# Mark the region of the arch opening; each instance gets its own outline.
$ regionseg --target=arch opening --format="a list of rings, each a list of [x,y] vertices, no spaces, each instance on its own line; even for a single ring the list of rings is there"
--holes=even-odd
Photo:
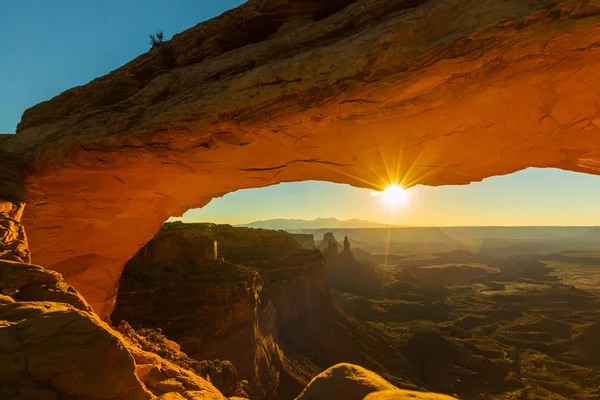
[[[408,376],[429,390],[471,398],[476,394],[534,393],[560,395],[567,386],[581,394],[595,390],[588,380],[560,374],[564,387],[546,386],[538,380],[549,373],[534,360],[559,365],[571,372],[586,368],[591,377],[598,375],[593,357],[586,356],[595,347],[586,341],[597,329],[595,305],[600,299],[600,215],[596,206],[600,177],[558,170],[534,168],[464,186],[414,187],[410,205],[399,211],[403,214],[416,213],[419,205],[435,219],[439,212],[479,221],[436,226],[426,219],[408,224],[406,214],[390,220],[389,206],[372,198],[371,190],[324,182],[296,182],[234,192],[167,223],[125,268],[112,323],[127,320],[138,330],[159,327],[164,335],[178,342],[186,353],[199,360],[224,357],[232,361],[241,377],[250,381],[255,391],[265,390],[280,379],[272,375],[255,376],[257,348],[237,346],[251,332],[258,332],[251,342],[274,337],[275,346],[266,353],[280,354],[283,366],[299,353],[318,363],[335,363],[337,346],[344,346],[344,359],[359,360],[375,370],[383,369],[391,381]],[[230,285],[256,289],[261,301],[254,314],[251,307],[232,318],[222,310],[245,304],[244,296],[230,289]],[[214,262],[211,248],[213,237],[217,238],[223,260]],[[495,368],[468,373],[483,360]],[[383,207],[385,220],[364,220]],[[247,266],[259,273],[260,285],[248,273]],[[385,358],[372,349],[385,344]],[[199,331],[190,330],[198,320],[205,321]],[[536,212],[547,219],[536,227]],[[281,385],[292,389],[295,376]],[[367,351],[364,333],[373,339]],[[370,361],[360,359],[361,354],[370,354]],[[340,307],[346,315],[327,307]],[[255,322],[256,330],[244,328]],[[314,335],[315,324],[322,328]]]

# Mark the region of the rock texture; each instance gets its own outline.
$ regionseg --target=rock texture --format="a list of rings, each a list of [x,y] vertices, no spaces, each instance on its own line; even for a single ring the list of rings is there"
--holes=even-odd
[[[0,305],[0,334],[2,346],[0,353],[0,392],[5,399],[36,398],[34,394],[57,398],[61,395],[76,399],[124,399],[129,398],[139,400],[152,398],[135,375],[135,365],[128,351],[120,342],[95,315],[83,312],[65,304],[49,302],[14,302]]]
[[[596,88],[600,82],[600,3],[596,0],[343,0],[329,2],[290,0],[251,0],[237,9],[196,26],[103,77],[70,90],[25,112],[16,135],[0,142],[0,147],[27,166],[26,188],[30,207],[25,217],[35,261],[64,274],[105,320],[112,310],[122,267],[167,219],[234,190],[312,178],[378,189],[393,181],[411,185],[463,184],[493,175],[510,173],[529,166],[554,167],[589,173],[600,173],[600,95]]]
[[[224,396],[211,384],[204,378],[193,371],[183,368],[170,361],[165,359],[154,353],[144,350],[141,342],[141,338],[133,332],[130,327],[121,327],[121,331],[125,333],[126,339],[122,337],[135,361],[135,374],[147,389],[152,393],[158,396],[159,399],[167,399],[172,398],[177,399],[202,400],[225,400]],[[210,378],[206,374],[205,378]]]
[[[328,400],[333,399],[356,400],[457,400],[453,397],[439,394],[401,390],[395,387],[380,376],[359,366],[346,363],[341,363],[332,367],[315,377],[296,400]]]
[[[227,225],[169,223],[126,265],[121,281],[117,305],[112,315],[114,325],[125,319],[137,330],[159,327],[166,337],[178,343],[186,354],[197,360],[229,360],[236,369],[240,379],[248,381],[253,396],[259,398],[291,400],[296,397],[315,374],[341,361],[353,362],[401,380],[403,358],[394,340],[359,324],[336,307],[332,302],[326,278],[322,255],[317,250],[303,250],[294,237],[286,232],[231,227]],[[185,249],[195,255],[194,239],[202,244],[207,234],[218,239],[220,252],[226,260],[196,260],[192,263]],[[166,256],[156,250],[168,248],[182,258],[164,262]],[[181,244],[181,249],[170,248],[160,242]],[[230,259],[248,267],[231,264]],[[147,257],[153,253],[156,262]]]
[[[10,260],[30,263],[31,259],[24,227],[20,223],[25,204],[20,202],[16,203],[8,201],[0,201],[0,260]]]
[[[167,266],[168,272],[154,264],[144,264],[136,268],[132,266],[124,276],[124,289],[119,295],[119,303],[112,316],[114,324],[126,320],[136,328],[161,328],[167,337],[177,342],[185,353],[196,360],[218,359],[231,361],[242,378],[251,381],[256,389],[261,376],[269,372],[269,368],[260,368],[261,364],[268,364],[258,328],[258,295],[261,285],[256,272],[239,270],[234,266],[225,264],[209,265],[196,264],[194,269],[183,269],[171,264]],[[220,275],[221,271],[226,271],[230,278]]]
[[[65,283],[60,273],[27,263],[0,259],[0,398],[10,400],[143,400],[177,395],[184,399],[197,399],[224,400],[222,394],[202,377],[192,372],[179,367],[155,354],[138,348],[136,342],[123,336],[101,321],[77,290]],[[0,224],[7,221],[17,225],[24,234],[14,210],[22,211],[24,204],[9,201],[0,202],[10,211],[0,215]],[[14,238],[8,234],[0,238],[0,245],[6,248]],[[22,247],[22,254],[29,254],[27,247]],[[148,373],[156,371],[149,381]]]
[[[237,372],[231,363],[227,361],[211,360],[195,361],[181,351],[178,344],[166,338],[158,329],[154,329],[136,332],[126,321],[122,321],[116,329],[138,348],[148,352],[155,353],[179,366],[194,372],[198,375],[205,378],[210,382],[222,393],[226,395],[241,394]],[[151,364],[142,361],[137,370],[139,378],[156,390],[160,381],[170,379],[172,374],[167,373],[163,374],[160,362]],[[140,361],[148,360],[149,356],[142,356]],[[165,371],[170,368],[167,364]]]
[[[92,310],[83,297],[70,286],[64,282],[62,276],[54,271],[48,270],[38,266],[24,263],[0,260],[0,294],[12,296],[15,300],[26,301],[48,301],[69,304],[82,311],[91,312]]]
[[[282,274],[275,271],[261,276],[258,270],[233,264],[227,261],[193,257],[208,236],[218,238],[220,253],[228,260],[247,261],[277,258],[300,247],[296,240],[286,233],[208,224],[167,224],[127,265],[122,278],[117,306],[112,315],[113,324],[125,320],[137,328],[160,327],[167,337],[177,342],[185,353],[197,360],[227,359],[234,365],[241,379],[248,381],[253,394],[259,398],[273,398],[279,390],[280,375],[285,375],[284,367],[285,361],[278,343],[279,328],[285,321],[310,316],[324,306],[323,299],[328,300],[324,275],[315,274],[315,270],[322,272],[322,257],[314,252],[298,259],[281,261],[288,270]],[[293,376],[303,373],[289,370]],[[300,389],[307,382],[299,382]],[[311,377],[317,369],[309,371]],[[171,247],[176,242],[180,247]]]

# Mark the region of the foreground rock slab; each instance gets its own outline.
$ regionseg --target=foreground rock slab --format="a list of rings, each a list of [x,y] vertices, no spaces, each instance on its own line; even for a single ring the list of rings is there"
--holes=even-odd
[[[107,330],[97,316],[77,310],[67,305],[49,302],[16,302],[0,305],[0,392],[3,398],[16,398],[24,392],[29,396],[36,391],[66,395],[75,398],[106,399],[130,398],[134,400],[151,399],[152,395],[145,390],[135,375],[135,367],[131,356],[119,340]]]
[[[60,275],[37,266],[15,262],[0,262],[0,290],[13,295],[0,294],[0,397],[5,400],[18,399],[121,400],[144,400],[173,393],[182,394],[185,399],[199,399],[224,400],[222,394],[203,378],[138,347],[99,319],[76,291],[62,282]],[[36,297],[38,301],[18,301],[22,298]]]
[[[333,399],[356,400],[457,400],[453,397],[440,394],[402,390],[397,388],[375,373],[356,365],[342,363],[334,366],[323,372],[314,378],[296,400],[329,400]]]

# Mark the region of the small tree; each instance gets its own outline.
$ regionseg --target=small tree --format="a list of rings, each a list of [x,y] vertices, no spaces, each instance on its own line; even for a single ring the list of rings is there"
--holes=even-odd
[[[175,57],[173,48],[169,44],[164,42],[164,36],[163,32],[159,30],[154,33],[149,35],[149,43],[151,46],[151,48],[158,48],[161,59],[165,67],[169,68],[172,67],[175,62]]]
[[[162,45],[164,40],[164,35],[162,31],[157,31],[156,33],[152,34],[149,35],[149,44],[150,44],[152,48]]]

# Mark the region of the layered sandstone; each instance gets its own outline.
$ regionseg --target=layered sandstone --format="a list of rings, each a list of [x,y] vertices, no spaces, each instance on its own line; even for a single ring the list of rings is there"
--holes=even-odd
[[[12,296],[0,294],[0,392],[2,399],[83,399],[113,400],[166,398],[166,394],[176,398],[204,400],[225,400],[220,392],[203,378],[192,371],[181,368],[151,352],[136,348],[136,344],[122,336],[99,319],[80,296],[71,287],[59,288],[45,287],[61,279],[55,272],[27,264],[6,262],[0,264],[0,281],[3,293],[10,292]],[[32,297],[29,287],[39,285],[39,290]]]
[[[124,319],[137,328],[159,327],[167,337],[177,342],[185,353],[197,360],[227,359],[234,365],[240,378],[249,382],[251,391],[258,398],[276,398],[281,395],[280,382],[295,386],[294,390],[299,391],[318,369],[298,370],[288,365],[279,346],[279,328],[289,320],[308,318],[325,306],[329,299],[322,269],[322,257],[314,252],[303,253],[293,260],[285,255],[298,250],[299,244],[287,233],[209,224],[175,224],[167,224],[125,267],[117,306],[111,317],[115,325]],[[207,236],[218,240],[219,253],[227,260],[189,257],[195,254]],[[259,263],[271,266],[268,272],[229,263],[230,259],[246,264]],[[273,265],[273,258],[279,259],[282,265]],[[296,376],[305,376],[298,383]],[[177,242],[180,248],[170,247]]]
[[[262,374],[268,372],[269,368],[259,372],[263,351],[258,330],[258,293],[262,285],[256,273],[226,263],[206,264],[192,264],[185,267],[171,264],[149,264],[128,265],[122,280],[123,289],[120,293],[118,305],[112,316],[113,322],[128,321],[135,329],[159,327],[169,339],[176,341],[187,355],[197,360],[221,359],[231,361],[242,379],[251,381],[255,390],[262,390],[259,380]]]
[[[0,352],[0,392],[5,399],[57,399],[59,395],[79,399],[89,398],[104,399],[149,399],[153,397],[141,384],[135,374],[135,364],[127,350],[97,317],[92,314],[83,312],[65,304],[49,302],[16,302],[4,298],[5,302],[0,305],[2,348]]]
[[[172,363],[152,353],[136,347],[135,343],[121,335],[99,319],[81,295],[63,280],[59,273],[25,262],[0,259],[0,398],[10,400],[56,400],[60,399],[87,400],[149,400],[158,397],[162,399],[170,398],[224,400],[222,394],[203,378]],[[4,201],[11,213],[0,213],[0,225],[7,221],[17,226],[19,217],[13,210],[22,210],[24,204]],[[6,248],[14,241],[15,236],[5,235],[0,238],[0,245]],[[20,231],[24,234],[24,228],[18,224]],[[26,247],[21,252],[28,254]]]
[[[600,3],[596,0],[368,0],[325,2],[290,0],[251,0],[237,9],[196,26],[111,73],[26,111],[15,136],[1,141],[0,148],[25,165],[28,208],[25,218],[36,262],[62,273],[106,320],[112,310],[122,267],[167,219],[231,191],[289,181],[316,179],[378,189],[396,179],[406,186],[417,184],[462,184],[532,166],[560,168],[589,173],[600,173],[599,69]]]
[[[0,201],[0,259],[17,261],[22,262],[30,262],[31,260],[27,239],[24,228],[20,222],[23,212],[25,204],[21,202]]]
[[[321,252],[303,250],[292,235],[282,232],[208,224],[177,224],[168,224],[126,265],[121,281],[117,305],[111,319],[117,324],[126,319],[135,329],[160,328],[165,336],[181,345],[183,351],[196,360],[217,359],[230,361],[236,369],[240,379],[248,380],[252,394],[258,398],[280,399],[287,400],[296,397],[315,374],[341,361],[353,362],[401,380],[403,357],[397,344],[390,338],[360,325],[340,310],[332,302]],[[182,248],[194,253],[194,241],[202,243],[207,234],[217,238],[220,253],[226,260],[191,260]],[[181,260],[171,259],[167,263],[157,249],[168,248],[163,243],[180,243],[182,247],[167,254],[180,254]],[[147,254],[155,254],[156,261],[147,258]],[[228,261],[233,260],[245,266],[234,265]]]

